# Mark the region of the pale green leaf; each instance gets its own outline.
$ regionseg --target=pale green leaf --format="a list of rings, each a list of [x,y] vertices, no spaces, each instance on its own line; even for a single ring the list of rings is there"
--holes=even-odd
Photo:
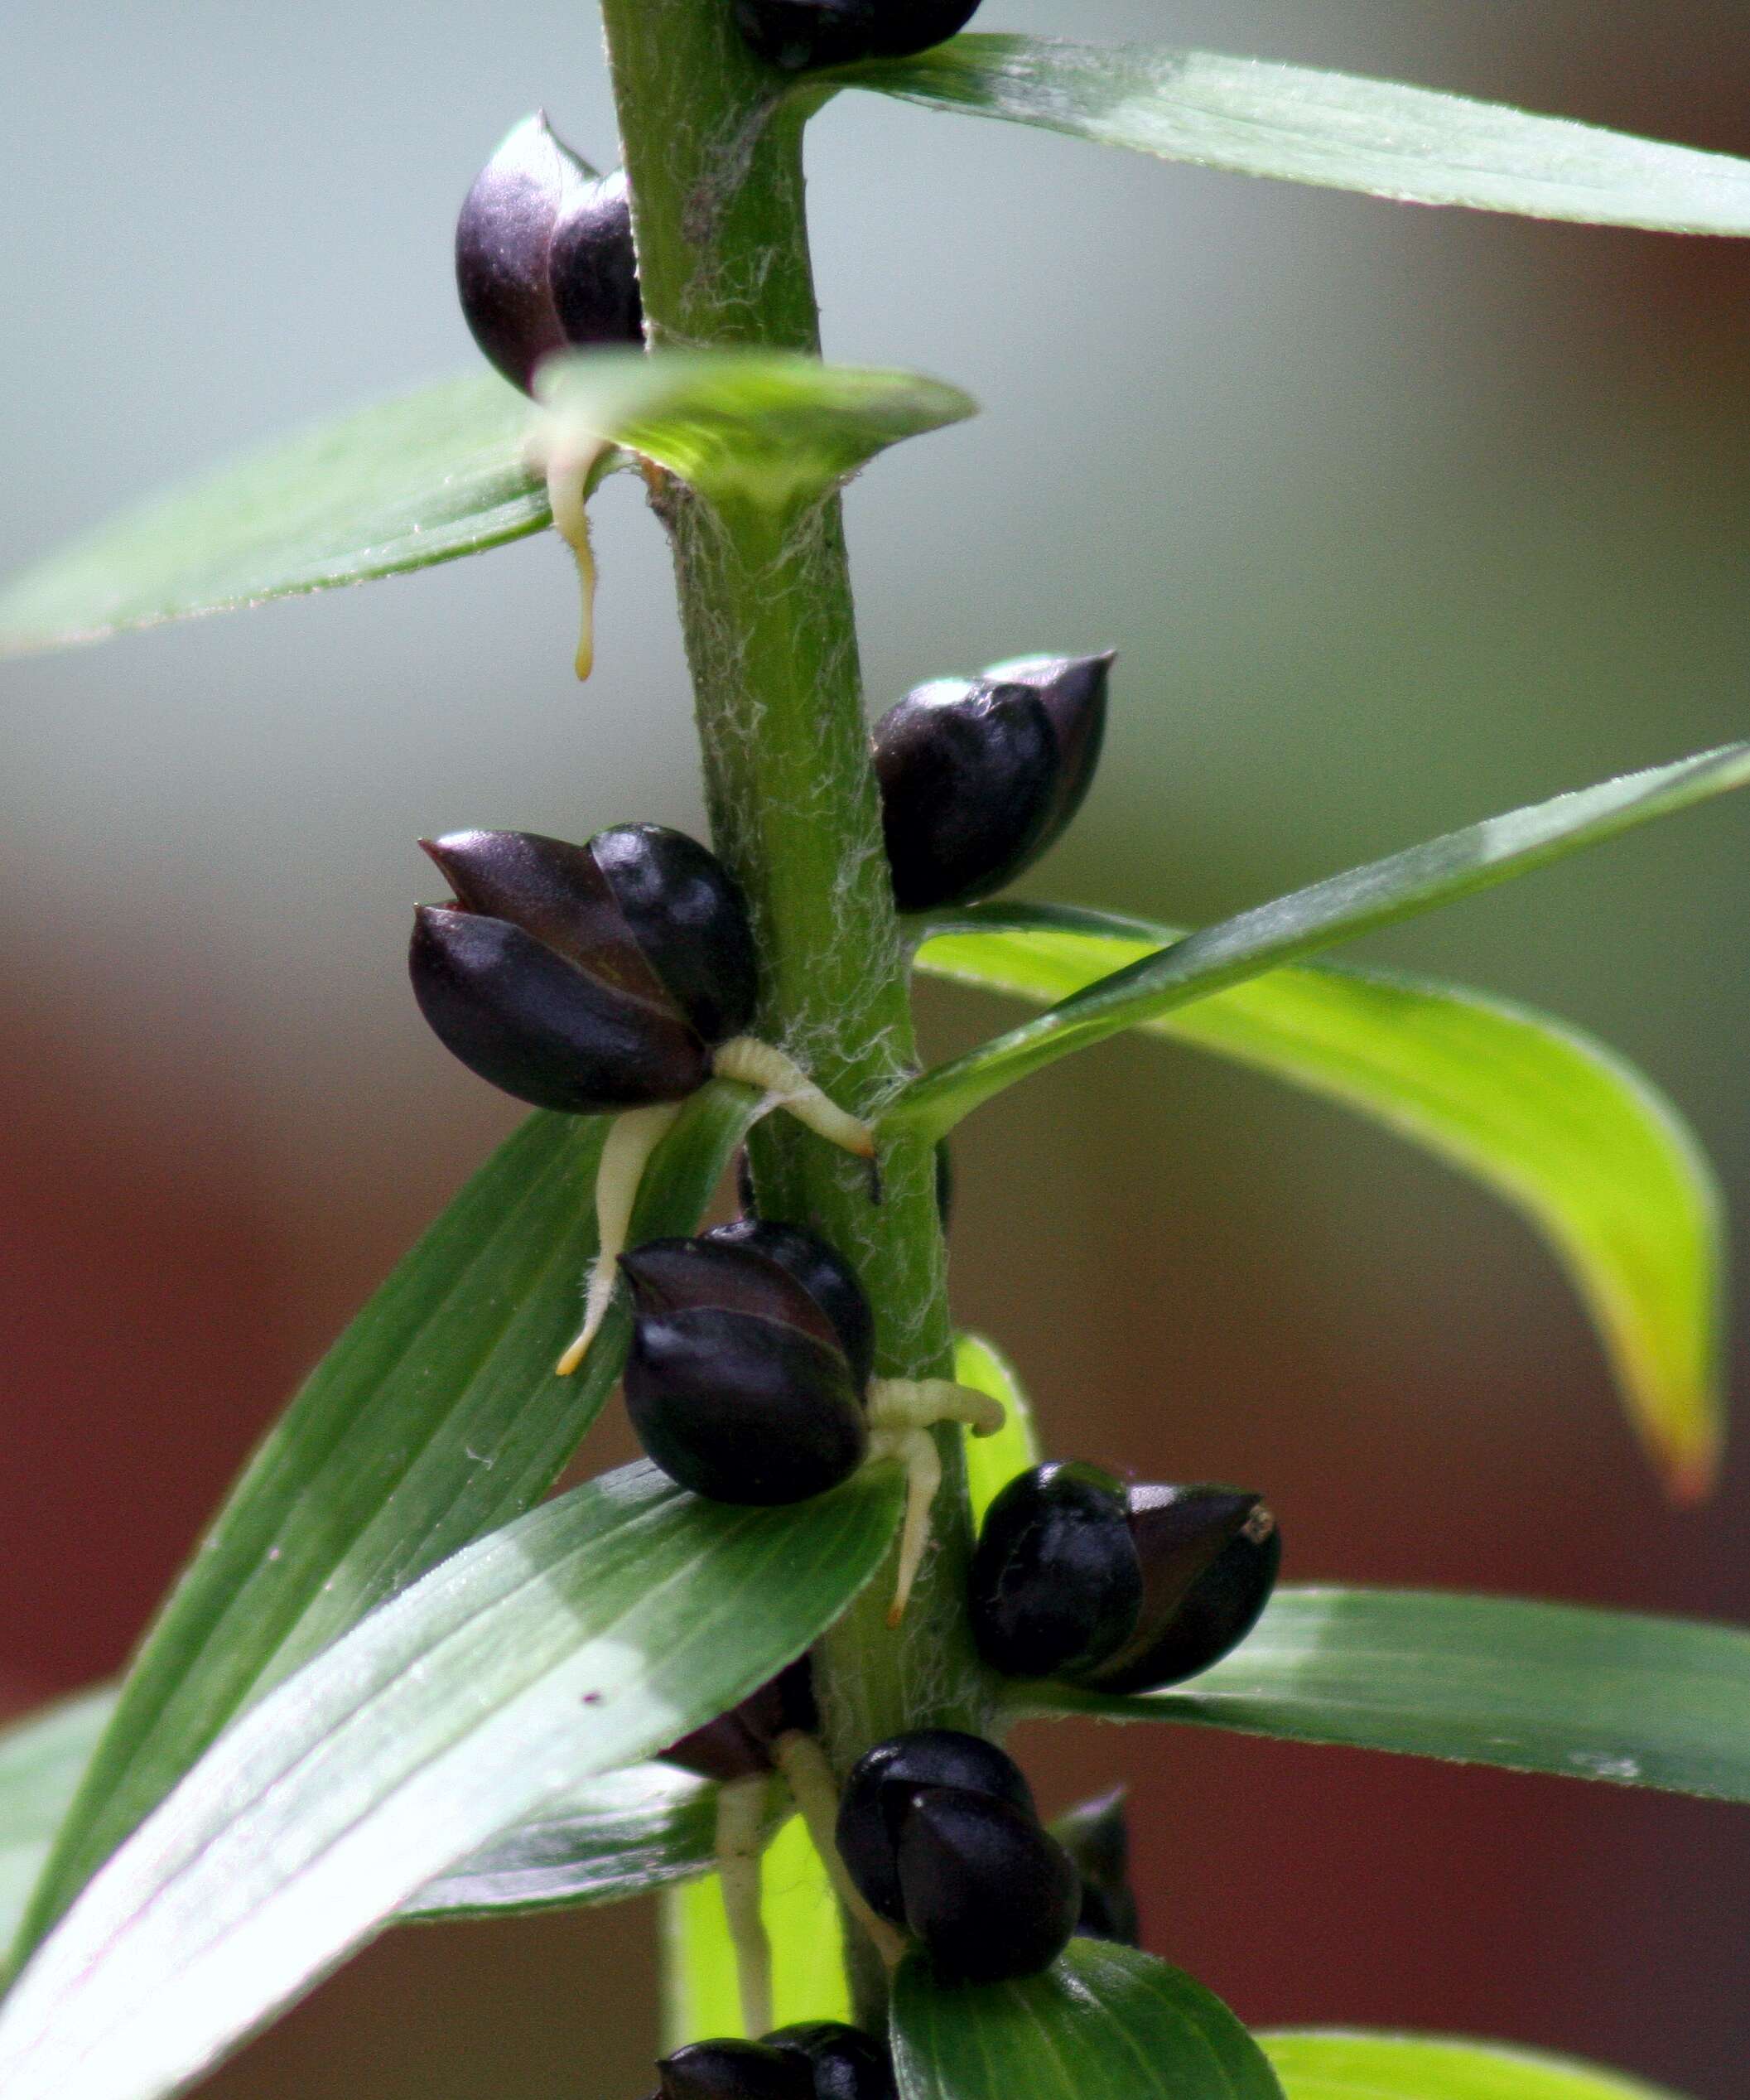
[[[970,1987],[937,1985],[920,1958],[909,1958],[897,1972],[893,2008],[893,2040],[902,2100],[1283,2100],[1268,2061],[1235,2016],[1195,1980],[1136,1950],[1078,1938],[1049,1971],[1017,1982]]]
[[[539,530],[550,522],[544,480],[523,456],[530,404],[495,374],[484,374],[425,388],[257,450],[186,487],[147,501],[17,575],[0,590],[0,656],[100,640],[121,630],[404,572],[485,549]]]
[[[967,35],[916,57],[847,68],[832,79],[942,110],[1015,121],[1171,160],[1429,205],[1459,205],[1548,219],[1714,234],[1750,234],[1750,162],[1413,87],[1263,60],[1146,45],[1107,46],[1011,35]]]
[[[761,1910],[771,1949],[774,2025],[817,2020],[849,2020],[852,2015],[843,1967],[839,1911],[827,1876],[800,1817],[794,1817],[780,1831],[762,1860]],[[663,1900],[663,2042],[666,2049],[711,2037],[747,2037],[740,2007],[735,1960],[716,1876],[667,1891]]]
[[[605,446],[620,446],[668,470],[717,508],[774,514],[822,499],[882,450],[901,440],[941,427],[976,413],[976,404],[958,389],[914,374],[835,366],[793,352],[716,350],[661,354],[595,351],[547,361],[537,384],[546,408],[539,443],[550,456],[588,458]]]
[[[1511,812],[1314,885],[1192,934],[1165,952],[1107,977],[1030,1021],[910,1083],[885,1113],[884,1124],[939,1138],[967,1112],[1016,1080],[1070,1053],[1287,963],[1496,885],[1750,781],[1750,743],[1737,743]]]
[[[1334,2031],[1264,2034],[1257,2038],[1281,2081],[1286,2100],[1679,2100],[1675,2094],[1614,2072],[1547,2054],[1496,2044],[1445,2039]]]
[[[147,1637],[32,1904],[26,1937],[34,1942],[97,1866],[173,1786],[240,1709],[446,1555],[531,1507],[548,1489],[614,1386],[626,1342],[627,1314],[617,1307],[579,1376],[562,1381],[552,1365],[577,1324],[583,1276],[596,1248],[592,1191],[603,1120],[542,1114],[533,1118],[467,1186],[330,1350],[246,1470]],[[759,1105],[750,1089],[716,1083],[694,1098],[647,1174],[634,1229],[640,1238],[692,1230]]]
[[[14,2100],[157,2100],[184,2087],[383,1927],[408,1897],[491,1839],[595,1774],[648,1755],[735,1703],[816,1639],[881,1564],[897,1528],[900,1488],[889,1469],[783,1510],[741,1509],[691,1497],[644,1464],[571,1491],[465,1550],[374,1613],[239,1720],[87,1887],[25,1967],[0,2012],[0,2090]]]
[[[1595,1320],[1634,1423],[1675,1496],[1690,1499],[1712,1484],[1724,1431],[1718,1346],[1723,1265],[1721,1205],[1713,1175],[1681,1116],[1643,1075],[1584,1033],[1507,1002],[1419,979],[1331,967],[1280,968],[1144,1024],[1151,1031],[1232,1058],[1362,1112],[1497,1191],[1545,1236]],[[994,904],[935,918],[918,961],[926,973],[1045,1002],[1059,999],[1184,939],[1182,930],[1081,912]]]
[[[1731,1626],[1583,1607],[1456,1594],[1317,1586],[1279,1590],[1256,1629],[1232,1654],[1197,1678],[1169,1691],[1122,1698],[1050,1683],[1020,1687],[1015,1698],[1027,1710],[1089,1714],[1115,1720],[1189,1722],[1308,1743],[1340,1745],[1750,1802],[1750,1631]]]
[[[973,1334],[961,1334],[956,1340],[954,1375],[958,1381],[990,1395],[1003,1404],[1006,1417],[1004,1427],[991,1437],[967,1437],[964,1446],[969,1497],[975,1529],[994,1498],[1010,1480],[1038,1463],[1040,1456],[1029,1406],[1012,1366],[990,1342]]]
[[[10,1944],[54,1838],[115,1705],[114,1691],[106,1688],[81,1694],[0,1730],[0,1948]]]

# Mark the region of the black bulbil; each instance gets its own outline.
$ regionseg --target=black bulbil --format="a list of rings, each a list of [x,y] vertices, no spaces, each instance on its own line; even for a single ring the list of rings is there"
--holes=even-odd
[[[809,2064],[816,2100],[897,2100],[897,2088],[890,2054],[885,2045],[863,2030],[834,2021],[800,2023],[778,2030],[763,2037],[767,2046],[798,2054]]]
[[[1135,1947],[1140,1946],[1138,1908],[1130,1880],[1130,1842],[1125,1790],[1121,1787],[1074,1807],[1050,1823],[1050,1831],[1068,1852],[1080,1876],[1082,1893],[1076,1933]]]
[[[845,1866],[871,1909],[905,1928],[923,1943],[938,1975],[947,1980],[993,1981],[1033,1974],[1049,1966],[1068,1943],[1078,1914],[1080,1886],[1068,1853],[1040,1826],[1025,1778],[1001,1750],[980,1738],[947,1731],[922,1731],[879,1745],[852,1769],[842,1796],[836,1834]]]
[[[775,1769],[774,1747],[780,1737],[793,1732],[813,1734],[819,1726],[810,1659],[805,1653],[731,1709],[658,1753],[661,1760],[723,1784],[758,1776]]]
[[[481,351],[512,384],[529,393],[540,363],[558,350],[596,345],[641,344],[643,330],[628,189],[623,172],[600,177],[554,135],[542,113],[515,126],[475,180],[459,215],[456,238],[456,275],[463,314]]]
[[[935,46],[962,29],[976,12],[981,0],[734,0],[735,21],[745,41],[759,57],[785,72],[853,64],[868,59],[909,56]]]
[[[461,832],[422,844],[455,893],[451,905],[418,906],[408,962],[414,990],[424,1016],[446,1047],[477,1074],[520,1100],[567,1113],[604,1113],[686,1098],[709,1078],[712,1047],[745,1029],[754,1011],[758,981],[752,933],[740,891],[715,856],[687,836],[653,824],[612,828],[581,846],[536,834],[504,831]]]
[[[749,2041],[727,2039],[703,2041],[680,2049],[657,2064],[660,2087],[651,2100],[816,2100],[814,2081],[808,2059],[794,2052]]]
[[[869,1441],[863,1396],[873,1364],[874,1332],[867,1302],[853,1274],[827,1243],[799,1228],[744,1219],[697,1238],[650,1241],[620,1258],[633,1294],[634,1329],[623,1378],[629,1414],[648,1456],[680,1484],[711,1499],[767,1506],[805,1499],[839,1484],[861,1463]]]

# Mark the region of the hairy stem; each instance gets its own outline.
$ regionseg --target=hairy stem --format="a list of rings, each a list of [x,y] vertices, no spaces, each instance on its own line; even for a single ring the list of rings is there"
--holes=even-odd
[[[750,898],[763,958],[762,1031],[796,1057],[835,1100],[867,1114],[916,1064],[906,972],[893,909],[867,746],[851,585],[837,499],[798,508],[775,523],[717,516],[673,480],[657,480],[652,498],[671,533],[715,844]],[[647,328],[652,348],[753,345],[816,351],[819,336],[803,210],[803,104],[741,45],[727,0],[602,0],[614,88],[630,190]],[[951,1368],[951,1337],[931,1147],[908,1135],[883,1151],[884,1201],[874,1204],[864,1166],[775,1117],[756,1133],[753,1162],[762,1211],[818,1230],[857,1267],[877,1317],[879,1369],[890,1378],[942,1378]],[[967,1632],[962,1596],[969,1540],[958,1430],[938,1432],[947,1470],[932,1552],[898,1632],[884,1624],[892,1571],[875,1580],[820,1646],[816,1666],[828,1754],[840,1774],[869,1745],[909,1726],[981,1725],[987,1690]],[[885,1970],[853,1928],[853,1979],[860,2016],[877,2022],[885,2011]]]

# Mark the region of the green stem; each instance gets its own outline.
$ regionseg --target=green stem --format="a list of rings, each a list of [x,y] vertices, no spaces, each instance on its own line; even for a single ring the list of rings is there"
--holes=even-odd
[[[714,514],[677,483],[658,481],[653,500],[671,532],[714,841],[749,896],[763,959],[763,1031],[795,1055],[835,1099],[867,1113],[916,1065],[905,963],[894,913],[868,752],[850,578],[837,500],[801,508],[776,522]],[[819,334],[803,210],[803,104],[741,45],[727,0],[603,0],[613,84],[632,196],[642,292],[652,346],[759,345],[817,351]],[[817,1229],[856,1266],[876,1315],[879,1369],[890,1377],[945,1376],[952,1362],[943,1247],[935,1209],[933,1147],[908,1134],[883,1151],[884,1201],[873,1204],[862,1166],[773,1118],[756,1134],[753,1160],[762,1210]],[[827,1748],[840,1774],[869,1745],[909,1726],[980,1726],[988,1714],[987,1685],[967,1634],[963,1599],[969,1538],[958,1431],[942,1434],[947,1479],[938,1500],[937,1542],[899,1633],[886,1629],[887,1581],[873,1584],[822,1644],[816,1660]],[[885,2007],[883,1973],[865,1943],[852,1950],[859,2015],[877,2021]]]

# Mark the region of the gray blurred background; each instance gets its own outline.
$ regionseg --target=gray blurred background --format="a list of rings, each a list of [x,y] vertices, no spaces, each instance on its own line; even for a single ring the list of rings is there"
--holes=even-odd
[[[812,195],[828,355],[922,366],[970,388],[982,418],[880,461],[848,507],[872,703],[926,676],[1040,649],[1121,648],[1109,755],[1087,814],[1028,890],[1193,923],[1484,813],[1745,732],[1750,248],[1425,211],[1198,172],[854,96],[811,133]],[[3,672],[0,1189],[7,1216],[0,1701],[14,1708],[113,1669],[249,1445],[333,1332],[515,1115],[436,1048],[406,995],[401,958],[422,832],[480,823],[583,834],[616,819],[700,822],[687,704],[660,533],[624,481],[600,501],[600,668],[586,689],[569,677],[575,589],[551,538],[389,584],[165,631]],[[1345,1117],[1159,1045],[1127,1043],[1058,1067],[981,1117],[961,1142],[956,1309],[1016,1358],[1058,1450],[1266,1488],[1283,1515],[1293,1576],[1463,1584],[1750,1620],[1745,1461],[1701,1513],[1666,1512],[1617,1416],[1596,1349],[1548,1258],[1493,1202]],[[594,9],[539,0],[509,8],[12,2],[0,106],[6,456],[0,566],[12,567],[130,498],[279,428],[471,364],[448,273],[456,204],[509,123],[540,102],[581,152],[614,158]],[[1049,1806],[1125,1774],[1135,1789],[1149,1940],[1263,2023],[1343,2021],[1497,2034],[1610,2059],[1713,2100],[1739,2093],[1750,2043],[1750,1817],[1710,1805],[1208,1736],[1040,1730],[1023,1746]],[[1372,944],[1367,952],[1510,992],[1585,1023],[1643,1064],[1695,1119],[1743,1225],[1750,1202],[1743,1079],[1750,809],[1709,809]],[[586,1919],[393,1935],[212,2083],[229,2100],[612,2100],[648,2088],[652,1914],[644,1907]],[[1157,37],[1384,75],[1750,153],[1750,26],[1739,7],[1252,0],[988,0],[980,27]],[[974,1041],[1005,1017],[992,1002],[929,992],[923,1011],[933,1051]],[[625,1454],[610,1420],[591,1460]]]

